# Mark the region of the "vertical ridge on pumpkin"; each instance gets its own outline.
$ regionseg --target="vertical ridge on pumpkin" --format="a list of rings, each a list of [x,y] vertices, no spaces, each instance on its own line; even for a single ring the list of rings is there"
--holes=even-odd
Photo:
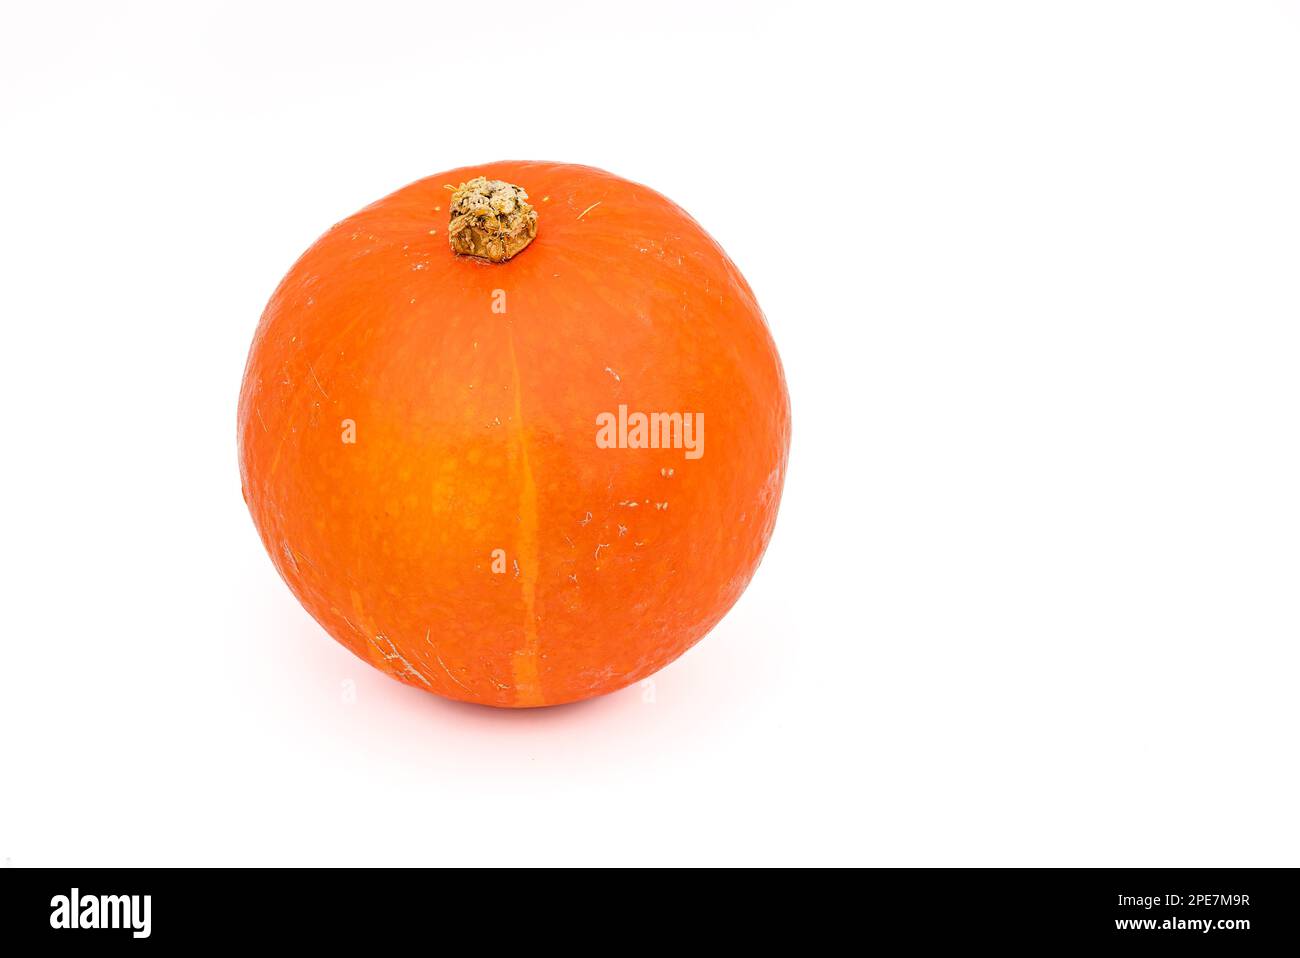
[[[536,610],[536,593],[539,559],[537,489],[528,454],[527,440],[523,426],[520,378],[512,331],[508,336],[514,398],[513,432],[518,448],[521,473],[519,515],[519,535],[516,545],[516,554],[520,559],[520,580],[524,612],[524,648],[517,651],[513,661],[513,674],[517,707],[539,706],[545,704],[540,682],[539,645]]]
[[[375,644],[373,637],[377,634],[377,629],[366,613],[359,593],[355,588],[350,590],[350,596],[352,605],[351,610],[359,626],[358,630],[363,640],[360,644],[365,653],[365,658],[376,668],[388,674],[392,674],[389,664]]]

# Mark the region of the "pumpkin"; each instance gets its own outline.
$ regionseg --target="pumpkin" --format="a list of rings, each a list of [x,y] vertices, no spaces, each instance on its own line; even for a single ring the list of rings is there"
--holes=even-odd
[[[401,682],[448,698],[502,707],[531,707],[571,702],[612,691],[649,676],[686,651],[720,620],[748,584],[772,535],[791,441],[789,402],[782,368],[763,314],[744,278],[716,242],[684,211],[653,190],[591,167],[538,162],[502,162],[450,171],[412,183],[330,228],[293,266],[264,309],[248,358],[237,413],[242,492],[267,552],[300,604],[344,647]]]

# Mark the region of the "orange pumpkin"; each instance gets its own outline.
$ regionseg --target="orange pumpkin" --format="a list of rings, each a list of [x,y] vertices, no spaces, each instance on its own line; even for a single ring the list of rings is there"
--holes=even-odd
[[[753,292],[725,253],[686,212],[646,187],[589,167],[551,163],[503,162],[449,171],[411,184],[335,225],[301,257],[275,291],[260,321],[246,367],[237,417],[243,494],[270,558],[299,601],[336,640],[395,679],[449,698],[505,708],[567,703],[612,691],[654,673],[696,643],[732,607],[752,576],[773,531],[791,440],[789,402],[780,361]]]

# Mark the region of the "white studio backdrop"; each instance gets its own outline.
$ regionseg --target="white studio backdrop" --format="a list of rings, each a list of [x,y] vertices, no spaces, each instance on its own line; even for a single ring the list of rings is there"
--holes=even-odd
[[[654,3],[86,4],[8,4],[0,18],[0,289],[3,320],[5,614],[0,716],[0,858],[7,865],[476,864],[1293,865],[1300,854],[1297,669],[1300,665],[1300,376],[1300,8],[1294,3]],[[651,185],[686,207],[727,248],[762,302],[787,367],[795,435],[785,501],[771,548],[747,594],[711,636],[648,684],[579,706],[512,714],[447,703],[384,678],[327,638],[280,583],[241,503],[234,445],[236,398],[247,348],[264,302],[290,263],[330,224],[418,176],[501,157],[585,162]],[[517,73],[487,86],[473,77],[485,44]]]

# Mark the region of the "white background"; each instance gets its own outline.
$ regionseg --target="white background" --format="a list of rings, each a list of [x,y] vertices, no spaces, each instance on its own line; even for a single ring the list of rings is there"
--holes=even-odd
[[[1300,666],[1300,11],[1295,3],[1108,3],[568,4],[6,4],[0,29],[0,396],[3,400],[4,590],[0,695],[0,856],[7,864],[455,864],[1295,865],[1300,862],[1297,671]],[[279,582],[240,500],[234,415],[245,353],[265,299],[296,256],[333,221],[420,176],[500,157],[592,163],[655,187],[688,208],[732,254],[764,305],[787,369],[796,429],[785,502],[768,557],[741,603],[703,643],[642,687],[574,707],[515,714],[447,703],[374,672],[325,636]],[[500,86],[469,82],[481,57],[500,66]],[[484,114],[464,104],[488,91],[500,106]]]

